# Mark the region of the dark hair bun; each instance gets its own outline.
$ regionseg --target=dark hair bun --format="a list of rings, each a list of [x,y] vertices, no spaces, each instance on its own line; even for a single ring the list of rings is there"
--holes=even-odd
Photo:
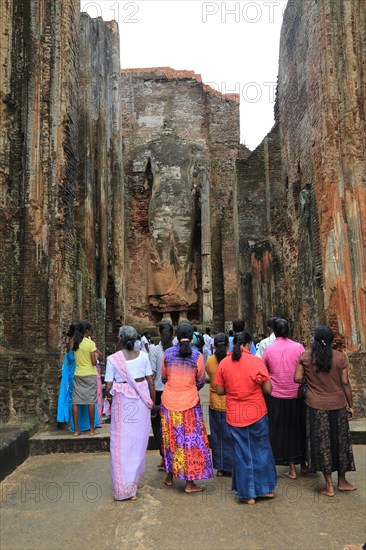
[[[134,349],[134,341],[132,340],[127,340],[125,343],[125,345],[126,349],[130,351]]]

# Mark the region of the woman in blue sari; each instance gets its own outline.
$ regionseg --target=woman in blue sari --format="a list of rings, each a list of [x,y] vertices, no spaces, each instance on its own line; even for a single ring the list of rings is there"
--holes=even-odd
[[[57,418],[57,422],[62,423],[70,422],[70,431],[74,433],[74,424],[72,416],[72,396],[74,381],[74,375],[76,364],[74,354],[72,347],[74,335],[78,325],[78,323],[72,323],[66,335],[68,337],[67,348],[67,352],[64,358],[62,366],[60,388],[58,401]],[[79,405],[78,412],[78,422],[80,431],[86,431],[90,430],[90,425],[87,405]],[[98,414],[98,405],[95,405],[95,410],[94,427],[101,427],[101,419]]]

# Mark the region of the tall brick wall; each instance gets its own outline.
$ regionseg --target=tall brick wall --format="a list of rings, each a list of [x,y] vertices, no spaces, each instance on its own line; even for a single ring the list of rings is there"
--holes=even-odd
[[[0,338],[2,349],[0,378],[1,406],[3,417],[19,412],[46,417],[55,406],[61,334],[73,314],[73,265],[75,254],[74,239],[73,202],[75,191],[77,148],[77,84],[79,53],[79,1],[57,2],[23,0],[2,3],[1,18],[5,48],[1,50],[1,111],[1,201],[0,208],[1,232],[0,247],[1,263],[0,298],[2,306],[2,322],[0,328]]]
[[[101,349],[115,338],[115,323],[123,317],[123,258],[124,240],[121,118],[119,96],[120,68],[118,30],[116,24],[81,16],[79,1],[26,0],[1,3],[1,31],[0,212],[0,300],[1,304],[0,323],[0,394],[2,419],[37,416],[43,420],[55,419],[61,362],[64,349],[62,335],[72,320],[89,317],[94,325],[98,345]]]
[[[366,335],[365,273],[366,193],[365,147],[366,143],[364,97],[366,78],[363,66],[366,41],[365,9],[363,1],[323,0],[319,2],[289,2],[285,14],[281,37],[279,72],[279,109],[283,174],[288,180],[288,211],[296,211],[297,196],[308,186],[313,190],[320,233],[319,241],[312,243],[312,253],[317,264],[316,273],[322,291],[316,296],[313,292],[308,294],[317,302],[324,301],[325,317],[337,334],[339,345],[350,351],[365,349]],[[300,235],[294,234],[295,242],[304,245]]]
[[[273,314],[288,317],[295,338],[309,346],[315,326],[328,323],[336,334],[335,346],[349,353],[352,361],[351,376],[357,408],[361,414],[365,412],[364,378],[366,325],[365,320],[365,229],[366,225],[365,210],[365,111],[362,99],[365,88],[365,75],[362,62],[366,41],[365,13],[361,2],[345,0],[309,2],[289,1],[285,14],[281,35],[277,102],[275,108],[277,123],[272,131],[246,161],[238,162],[239,224],[241,294],[245,314],[254,331],[265,329],[264,318]],[[245,203],[241,193],[249,192],[249,204]]]
[[[238,260],[239,256],[238,235],[236,171],[236,162],[238,158],[246,158],[249,153],[246,148],[238,145],[240,140],[239,113],[239,103],[237,98],[228,98],[210,90],[206,96],[208,119],[208,137],[211,156],[211,206],[210,219],[212,235],[213,251],[214,255],[212,259],[213,282],[214,318],[214,327],[224,329],[226,322],[230,322],[240,316],[238,284]]]
[[[100,18],[93,19],[82,12],[80,26],[80,78],[78,119],[79,123],[77,189],[74,212],[76,232],[80,251],[77,258],[77,297],[76,314],[77,318],[85,316],[92,319],[96,330],[95,337],[101,350],[115,340],[116,324],[120,323],[124,315],[124,187],[122,165],[122,123],[120,103],[120,45],[118,27],[115,22],[107,23]],[[89,286],[92,291],[88,296],[85,288]]]

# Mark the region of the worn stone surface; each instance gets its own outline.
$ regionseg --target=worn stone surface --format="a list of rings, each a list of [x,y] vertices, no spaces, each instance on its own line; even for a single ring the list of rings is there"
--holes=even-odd
[[[124,186],[122,167],[122,124],[120,104],[120,43],[117,22],[105,22],[100,18],[93,19],[82,12],[80,24],[80,81],[78,119],[79,123],[77,189],[74,212],[76,232],[82,253],[78,255],[77,272],[77,319],[87,315],[94,321],[96,341],[101,350],[115,338],[116,327],[120,325],[124,315]]]
[[[50,404],[55,402],[57,391],[54,381],[57,377],[62,330],[73,317],[73,270],[75,254],[73,203],[75,193],[77,148],[77,89],[79,46],[79,2],[71,0],[67,2],[38,1],[1,2],[1,22],[5,37],[1,54],[1,102],[0,187],[1,191],[0,214],[0,251],[1,259],[0,292],[1,309],[0,342],[2,349],[0,382],[2,413],[5,418],[20,411],[48,417]],[[23,355],[19,364],[18,351]]]
[[[366,44],[365,10],[360,2],[322,0],[318,2],[289,2],[285,13],[281,36],[277,102],[275,106],[276,125],[247,160],[237,162],[238,189],[241,297],[243,310],[253,332],[265,332],[265,319],[272,315],[284,316],[289,320],[294,337],[308,346],[315,326],[328,323],[335,333],[335,346],[349,353],[352,362],[351,375],[358,414],[364,414],[365,400],[364,390],[366,322],[365,286],[366,276],[365,251],[365,195],[366,183],[365,112],[363,102],[366,83],[362,62]]]
[[[70,455],[60,454],[31,457],[2,483],[1,544],[3,550],[21,550],[25,548],[54,549],[126,549],[130,548],[151,549],[233,550],[270,548],[277,549],[307,550],[315,548],[321,550],[338,550],[352,544],[361,549],[365,539],[365,446],[354,446],[357,471],[348,473],[349,480],[357,484],[358,490],[351,493],[337,492],[332,500],[319,494],[323,483],[322,474],[302,476],[296,481],[284,477],[286,466],[276,467],[279,475],[275,499],[258,499],[256,506],[239,505],[231,488],[231,479],[217,477],[201,482],[207,489],[202,493],[190,496],[184,493],[184,481],[176,480],[172,489],[162,484],[163,473],[156,468],[160,458],[157,451],[147,451],[145,475],[140,484],[137,502],[113,502],[109,465],[110,457],[108,453],[82,453]],[[102,518],[109,518],[105,526]]]
[[[279,109],[283,174],[288,183],[287,196],[288,212],[292,219],[292,231],[295,242],[301,243],[303,239],[298,213],[306,214],[306,190],[314,190],[313,203],[316,209],[319,226],[319,240],[308,245],[321,270],[315,273],[323,292],[317,297],[313,291],[309,296],[315,305],[322,299],[324,304],[325,317],[337,334],[338,344],[351,352],[366,348],[366,300],[365,296],[366,270],[365,246],[366,230],[366,172],[365,168],[366,122],[364,103],[366,80],[364,68],[364,57],[366,46],[366,13],[363,1],[323,0],[319,2],[289,2],[285,15],[281,36],[279,74]],[[301,307],[297,318],[308,318],[306,307]],[[301,249],[299,249],[298,272],[307,267],[301,264]]]
[[[237,274],[237,252],[235,208],[235,161],[241,149],[239,143],[239,106],[236,97],[225,97],[202,85],[200,76],[188,71],[175,71],[169,68],[122,70],[122,98],[124,126],[123,130],[127,204],[126,215],[128,262],[126,320],[130,322],[148,325],[159,321],[164,313],[173,313],[173,320],[178,321],[178,312],[187,312],[191,320],[210,322],[223,329],[224,320],[231,320],[238,315]]]
[[[93,21],[83,14],[80,28],[80,3],[75,0],[57,1],[32,0],[1,3],[1,63],[0,110],[0,253],[1,257],[0,288],[0,344],[1,348],[0,377],[1,412],[4,419],[37,416],[43,420],[55,418],[61,359],[63,351],[62,334],[74,319],[91,318],[99,347],[104,349],[106,339],[111,341],[116,322],[123,317],[123,256],[124,240],[121,123],[119,95],[120,69],[118,28],[115,23],[108,24],[99,19]]]

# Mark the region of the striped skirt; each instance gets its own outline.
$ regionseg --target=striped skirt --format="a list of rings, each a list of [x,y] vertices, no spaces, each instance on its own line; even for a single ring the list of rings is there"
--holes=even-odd
[[[166,472],[172,474],[175,478],[184,480],[193,481],[199,479],[205,479],[213,477],[213,471],[210,453],[208,438],[201,407],[199,401],[196,406],[184,411],[173,411],[166,409],[161,403],[161,417],[162,439],[163,456]]]

